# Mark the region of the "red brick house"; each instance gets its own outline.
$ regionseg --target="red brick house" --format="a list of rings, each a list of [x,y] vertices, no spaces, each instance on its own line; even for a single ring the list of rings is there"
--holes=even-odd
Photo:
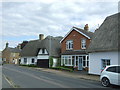
[[[65,65],[65,66],[77,68],[75,69],[79,70],[83,70],[83,68],[87,68],[88,66],[89,61],[87,60],[89,60],[88,57],[88,52],[87,54],[86,50],[88,47],[90,43],[91,39],[93,35],[93,33],[88,30],[88,24],[86,24],[84,28],[84,30],[76,27],[72,27],[72,28],[65,36],[60,42],[61,42],[61,66]]]

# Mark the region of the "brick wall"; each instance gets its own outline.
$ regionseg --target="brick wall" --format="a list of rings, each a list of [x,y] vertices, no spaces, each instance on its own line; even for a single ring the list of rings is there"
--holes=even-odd
[[[88,47],[90,43],[90,40],[88,39],[84,36],[78,32],[74,30],[61,42],[61,52],[63,53],[66,49],[66,41],[69,40],[73,40],[73,50],[80,50],[81,48],[81,39],[84,38],[86,39],[86,47]]]

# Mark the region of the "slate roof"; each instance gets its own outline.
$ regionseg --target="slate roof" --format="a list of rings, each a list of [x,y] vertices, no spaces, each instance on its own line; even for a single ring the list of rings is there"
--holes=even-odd
[[[75,27],[73,27],[74,30],[74,28],[85,34],[91,38],[92,38],[94,33],[90,31],[88,31]]]
[[[88,39],[92,39],[94,33],[89,31],[78,28],[73,26],[72,28],[65,36],[60,42],[61,44],[63,40],[64,41],[65,38],[74,30],[75,30],[81,34],[82,34],[88,38]]]
[[[93,52],[106,51],[114,51],[118,50],[118,39],[120,35],[120,13],[118,13],[107,17],[101,25],[98,30],[95,31],[93,38],[91,42],[87,51],[89,52]]]
[[[8,50],[13,53],[20,53],[21,50],[17,48],[15,48],[7,47]]]
[[[60,55],[60,39],[61,41],[62,37],[57,37],[47,36],[46,38],[42,40],[38,39],[38,40],[29,41],[23,49],[20,54],[22,57],[25,56],[37,56],[40,48],[46,48],[50,56],[59,57]]]

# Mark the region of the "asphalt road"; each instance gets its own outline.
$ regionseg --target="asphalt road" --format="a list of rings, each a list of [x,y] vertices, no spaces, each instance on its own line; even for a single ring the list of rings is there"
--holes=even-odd
[[[82,79],[78,79],[67,77],[66,77],[59,75],[51,73],[40,71],[30,68],[22,67],[14,65],[6,64],[7,65],[3,65],[3,79],[2,83],[3,81],[2,87],[5,88],[10,88],[11,86],[15,88],[103,88],[105,87],[101,86],[100,82],[87,80]],[[7,82],[8,84],[6,84],[6,80]],[[9,83],[11,85],[8,85]]]

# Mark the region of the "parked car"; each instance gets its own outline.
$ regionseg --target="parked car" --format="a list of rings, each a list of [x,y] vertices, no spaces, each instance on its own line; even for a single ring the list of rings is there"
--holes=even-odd
[[[106,87],[110,86],[111,84],[116,85],[120,85],[120,66],[118,65],[112,65],[108,66],[105,66],[107,67],[103,70],[101,72],[100,80],[102,85]]]

